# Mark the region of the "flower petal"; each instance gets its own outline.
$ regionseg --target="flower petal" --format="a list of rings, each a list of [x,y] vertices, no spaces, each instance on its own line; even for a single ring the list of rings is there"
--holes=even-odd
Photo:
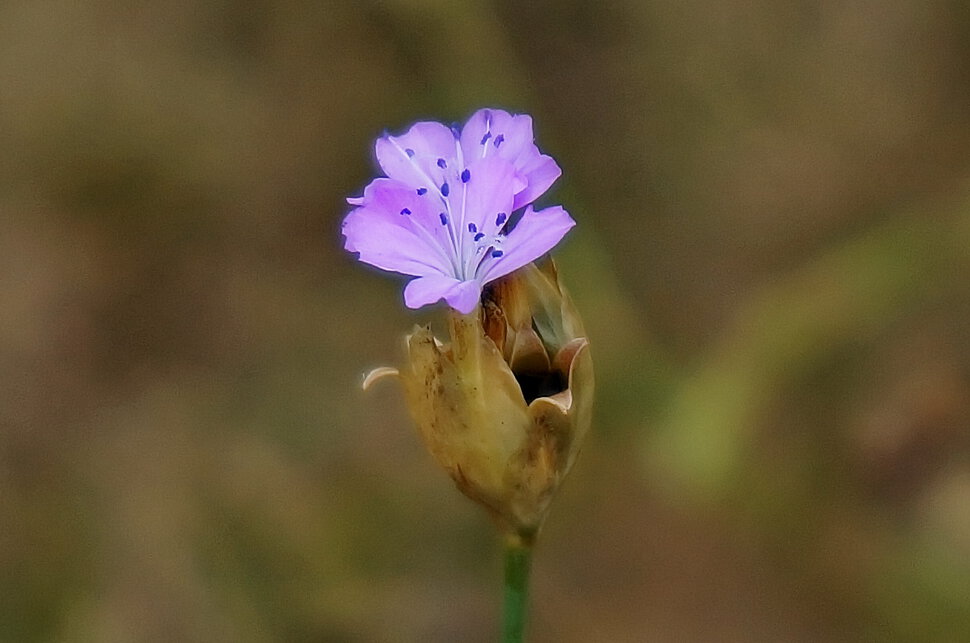
[[[481,284],[474,280],[471,280],[462,282],[445,295],[446,302],[454,309],[463,314],[469,314],[479,304],[481,296]]]
[[[453,274],[457,265],[453,257],[453,246],[447,230],[441,223],[435,198],[426,194],[420,195],[411,187],[393,179],[380,178],[370,182],[359,201],[362,205],[351,212],[344,221],[344,235],[348,238],[345,247],[352,252],[360,252],[361,260],[377,267],[409,274],[426,274],[427,270],[420,272],[412,265],[408,269],[384,267],[388,257],[399,264],[408,257],[446,274]]]
[[[514,207],[517,209],[533,201],[547,190],[561,173],[553,158],[541,154],[534,142],[532,119],[527,115],[513,115],[499,109],[482,109],[473,114],[463,129],[461,136],[461,146],[466,162],[476,158],[483,158],[496,155],[510,162],[526,182],[526,186],[517,192]]]
[[[439,254],[433,251],[424,240],[411,231],[405,229],[381,219],[375,219],[366,208],[357,208],[349,213],[344,221],[342,230],[345,237],[345,250],[357,253],[359,260],[384,270],[415,276],[447,272],[448,268],[442,261]]]
[[[461,206],[455,234],[459,235],[461,264],[459,277],[472,278],[477,274],[479,265],[494,246],[497,233],[504,225],[512,211],[514,192],[525,184],[516,174],[511,164],[496,156],[476,160],[468,166],[468,180],[460,200],[453,202]]]
[[[393,179],[379,178],[368,185],[360,202],[361,206],[351,211],[344,220],[343,231],[346,238],[345,249],[358,253],[362,261],[383,269],[413,275],[423,275],[435,273],[453,274],[455,270],[451,243],[447,232],[441,224],[432,199],[418,194],[413,188]]]
[[[483,285],[505,275],[538,258],[553,248],[576,223],[561,206],[553,206],[536,212],[530,205],[517,224],[506,237],[502,255],[496,258],[489,258],[483,261],[478,278]]]
[[[464,197],[464,229],[470,223],[474,223],[477,231],[489,236],[494,235],[504,224],[513,209],[514,195],[516,191],[524,187],[524,183],[509,162],[496,156],[475,161],[468,166],[470,176]]]
[[[378,162],[387,176],[396,179],[414,187],[437,188],[442,184],[442,168],[438,159],[443,160],[446,168],[456,164],[457,146],[455,136],[451,129],[438,122],[418,122],[401,136],[384,135],[376,141],[375,150]]]
[[[474,280],[466,281],[461,281],[445,275],[426,275],[410,281],[405,288],[404,295],[406,306],[415,309],[444,299],[453,308],[464,314],[471,312],[479,302],[482,287]]]
[[[428,192],[420,193],[412,187],[395,179],[379,178],[371,182],[365,190],[362,204],[370,210],[379,212],[379,216],[387,219],[405,228],[414,230],[416,225],[422,229],[417,232],[424,237],[429,237],[446,252],[450,254],[452,246],[447,228],[442,225],[440,217],[442,206],[440,199]]]
[[[545,193],[561,174],[561,170],[557,163],[548,155],[540,155],[535,157],[524,167],[520,171],[526,178],[528,186],[516,194],[513,209],[517,209],[531,203],[540,196]]]
[[[480,158],[496,154],[514,163],[534,145],[534,140],[531,116],[525,115],[513,115],[501,109],[481,109],[472,115],[462,130],[461,137],[462,150],[466,159]]]

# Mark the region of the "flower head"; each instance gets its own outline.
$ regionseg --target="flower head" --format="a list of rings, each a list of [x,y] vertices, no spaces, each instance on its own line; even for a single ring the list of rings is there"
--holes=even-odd
[[[539,258],[557,244],[575,223],[563,207],[555,206],[536,211],[530,204],[547,190],[562,172],[553,159],[541,153],[534,143],[531,117],[493,109],[478,110],[460,130],[437,122],[418,122],[401,136],[384,135],[376,141],[376,159],[386,176],[374,180],[365,188],[363,196],[347,199],[355,207],[344,220],[345,249],[358,254],[359,260],[382,269],[416,277],[404,289],[405,304],[414,309],[443,300],[463,315],[472,311],[479,302],[483,286]]]

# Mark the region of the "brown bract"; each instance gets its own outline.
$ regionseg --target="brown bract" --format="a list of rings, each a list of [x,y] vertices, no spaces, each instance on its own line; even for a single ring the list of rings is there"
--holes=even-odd
[[[541,266],[530,264],[487,287],[482,306],[468,315],[450,314],[451,343],[441,344],[427,327],[419,327],[407,338],[408,362],[400,372],[408,407],[427,448],[465,495],[486,507],[504,529],[521,537],[533,537],[547,513],[550,500],[571,467],[591,422],[594,379],[589,344],[573,305],[559,283],[555,267],[550,260]],[[393,372],[379,369],[367,382]]]

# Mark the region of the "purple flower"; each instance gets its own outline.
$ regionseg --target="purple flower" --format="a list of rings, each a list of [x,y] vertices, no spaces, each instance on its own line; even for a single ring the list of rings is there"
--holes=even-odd
[[[479,302],[482,286],[537,259],[555,246],[575,223],[562,207],[555,206],[536,211],[530,204],[550,187],[562,172],[553,159],[541,153],[534,143],[531,117],[484,108],[473,115],[460,131],[435,122],[417,122],[402,136],[384,135],[376,141],[376,158],[386,176],[375,179],[365,188],[363,196],[347,199],[355,207],[342,222],[346,250],[357,253],[360,260],[378,268],[416,277],[405,286],[404,299],[411,309],[444,300],[463,315],[472,311]],[[512,213],[525,208],[511,231],[507,224]]]

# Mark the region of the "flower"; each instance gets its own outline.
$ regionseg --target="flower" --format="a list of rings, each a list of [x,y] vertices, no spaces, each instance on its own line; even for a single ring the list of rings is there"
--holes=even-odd
[[[386,375],[400,376],[409,410],[429,451],[465,495],[485,507],[505,531],[528,542],[535,536],[544,519],[552,497],[572,465],[591,422],[594,379],[590,350],[581,321],[560,282],[554,265],[550,259],[539,266],[531,263],[487,286],[482,308],[470,315],[449,314],[451,343],[441,344],[427,327],[419,327],[406,339],[407,359],[403,369],[378,368],[365,378],[365,388]]]
[[[357,253],[360,260],[381,269],[415,277],[404,288],[405,305],[416,309],[443,299],[463,315],[472,311],[480,301],[483,286],[537,259],[555,246],[575,223],[560,205],[536,211],[530,204],[550,187],[562,172],[553,159],[541,153],[534,143],[531,117],[493,109],[477,110],[460,131],[437,122],[417,122],[402,136],[383,135],[376,142],[376,159],[386,176],[377,178],[366,187],[362,196],[347,199],[355,207],[344,219],[342,228],[346,250]]]

